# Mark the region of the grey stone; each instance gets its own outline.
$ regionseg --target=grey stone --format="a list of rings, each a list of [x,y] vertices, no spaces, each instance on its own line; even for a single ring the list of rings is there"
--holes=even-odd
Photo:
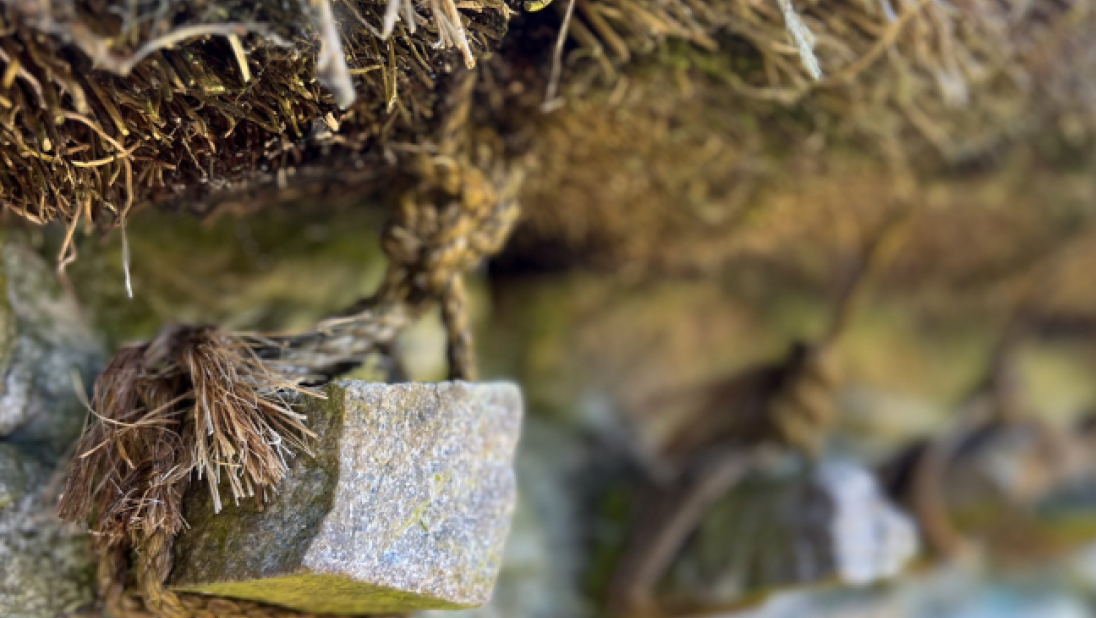
[[[75,299],[62,288],[52,267],[18,237],[8,234],[0,238],[0,285],[5,293],[0,298],[0,436],[10,436],[18,431],[20,440],[35,442],[57,454],[64,450],[78,434],[86,414],[74,392],[74,373],[88,385],[105,358],[102,348],[83,316]]]
[[[587,583],[585,566],[588,560],[590,530],[583,525],[592,520],[584,517],[583,495],[591,490],[602,492],[605,487],[591,471],[597,467],[596,458],[605,454],[594,449],[579,430],[530,415],[524,426],[516,463],[518,482],[521,489],[496,588],[490,603],[482,607],[458,612],[430,611],[420,612],[415,618],[580,618],[593,615],[593,604],[583,597]]]
[[[696,535],[679,556],[669,578],[670,598],[683,599],[686,605],[713,608],[732,606],[745,598],[781,590],[835,583],[845,586],[863,586],[898,576],[919,550],[916,529],[911,519],[887,500],[870,471],[851,461],[832,458],[806,467],[796,458],[779,458],[760,466],[712,506],[702,521]]]
[[[76,393],[74,373],[88,385],[103,360],[102,349],[82,315],[75,300],[63,290],[52,267],[14,232],[0,234],[0,435],[0,616],[15,618],[52,618],[92,602],[93,571],[87,537],[80,527],[64,525],[54,516],[54,497],[60,481],[53,473],[59,459],[80,431],[86,413]]]
[[[297,456],[275,495],[260,509],[255,503],[230,504],[216,516],[205,484],[194,484],[186,498],[185,513],[190,528],[175,541],[175,565],[169,584],[178,590],[266,602],[318,613],[373,613],[475,607],[488,602],[498,572],[516,498],[513,459],[521,421],[520,391],[511,384],[415,383],[391,385],[350,381],[327,386],[327,400],[308,400],[302,405],[320,439],[312,455]]]
[[[0,442],[0,616],[7,618],[52,618],[89,604],[92,600],[93,573],[87,537],[79,528],[63,524],[54,516],[52,502],[47,499],[50,476],[48,467],[13,444]]]

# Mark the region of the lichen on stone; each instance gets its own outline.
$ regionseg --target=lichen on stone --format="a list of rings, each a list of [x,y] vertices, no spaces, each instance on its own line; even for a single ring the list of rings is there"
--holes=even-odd
[[[206,493],[192,488],[186,499],[185,515],[190,527],[175,540],[175,566],[168,584],[178,591],[255,600],[318,613],[378,613],[427,609],[452,609],[482,605],[490,598],[515,502],[515,482],[512,465],[521,415],[521,399],[513,385],[452,382],[388,384],[349,381],[330,384],[324,391],[326,399],[300,402],[319,438],[310,455],[299,455],[283,480],[261,509],[246,499],[216,515]]]

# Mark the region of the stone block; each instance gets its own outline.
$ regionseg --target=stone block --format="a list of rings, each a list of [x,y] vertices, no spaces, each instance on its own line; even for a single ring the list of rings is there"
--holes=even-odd
[[[520,429],[522,406],[519,388],[509,384],[472,384],[459,382],[387,384],[347,381],[327,386],[327,400],[310,399],[301,403],[312,429],[320,435],[312,455],[298,455],[276,493],[261,507],[256,503],[229,504],[216,516],[205,483],[194,483],[186,498],[185,515],[190,526],[175,542],[175,567],[168,585],[178,590],[265,602],[316,613],[369,614],[427,609],[455,609],[479,606],[490,600],[517,496],[513,460]]]

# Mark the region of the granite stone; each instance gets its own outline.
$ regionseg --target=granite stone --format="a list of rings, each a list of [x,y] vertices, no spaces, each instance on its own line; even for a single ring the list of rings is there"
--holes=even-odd
[[[473,384],[458,382],[389,384],[348,381],[332,384],[325,388],[326,399],[306,399],[300,404],[318,438],[311,454],[301,454],[291,462],[291,471],[262,507],[251,501],[228,505],[216,515],[205,484],[195,483],[186,496],[185,515],[190,527],[175,542],[175,565],[169,584],[177,590],[266,602],[315,613],[362,614],[476,607],[490,600],[517,497],[513,461],[521,424],[522,404],[519,389],[511,384]]]

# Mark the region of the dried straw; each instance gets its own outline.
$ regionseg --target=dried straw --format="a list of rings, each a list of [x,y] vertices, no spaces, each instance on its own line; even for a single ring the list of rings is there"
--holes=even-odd
[[[455,45],[468,65],[501,37],[508,11],[502,1],[474,0],[462,3],[463,14],[451,0],[433,0],[417,7],[426,18],[418,18],[410,0],[404,4],[405,25],[386,22],[384,0],[301,0],[294,2],[248,2],[241,0],[174,0],[154,4],[129,0],[58,0],[51,2],[0,2],[0,209],[39,223],[62,219],[74,231],[79,224],[117,225],[131,210],[176,199],[188,207],[250,187],[283,185],[299,168],[339,150],[350,168],[384,164],[383,158],[363,152],[365,144],[429,129],[437,97],[437,82]],[[317,173],[338,174],[334,169],[318,168]]]
[[[177,534],[184,525],[181,509],[182,496],[191,478],[206,478],[218,512],[221,507],[221,479],[226,480],[231,498],[264,497],[287,473],[287,459],[299,452],[307,452],[307,440],[313,436],[301,415],[293,411],[283,396],[288,392],[312,393],[268,370],[243,340],[209,327],[169,327],[150,343],[121,349],[97,381],[92,406],[93,422],[81,438],[60,505],[60,516],[71,521],[94,520],[94,532],[106,539],[108,545],[147,538],[156,533]]]

